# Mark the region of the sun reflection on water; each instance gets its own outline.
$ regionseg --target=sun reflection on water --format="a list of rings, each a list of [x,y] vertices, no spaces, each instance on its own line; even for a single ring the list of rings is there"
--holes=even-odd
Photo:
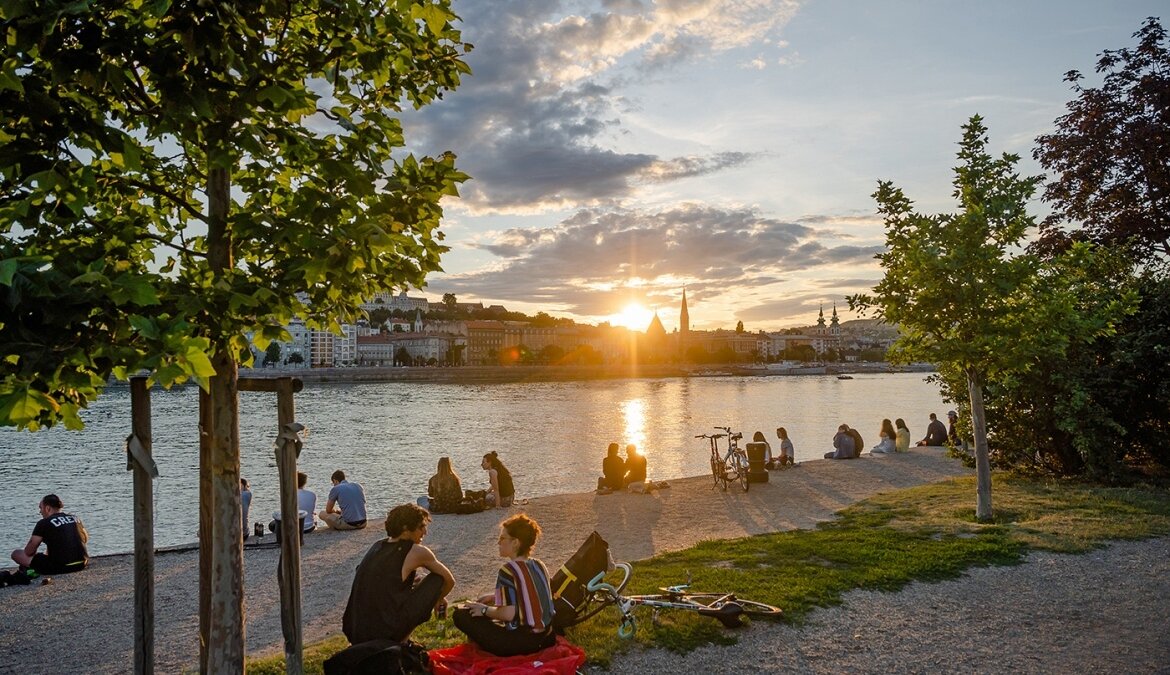
[[[624,423],[623,438],[624,444],[635,444],[641,452],[645,452],[645,411],[646,406],[644,398],[634,398],[626,401],[622,404]]]

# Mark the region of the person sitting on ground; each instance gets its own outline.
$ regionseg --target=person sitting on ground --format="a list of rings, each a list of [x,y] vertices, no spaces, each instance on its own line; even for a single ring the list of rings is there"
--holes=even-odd
[[[833,437],[833,446],[836,450],[824,454],[824,459],[853,459],[856,455],[856,447],[854,438],[850,433],[850,428],[845,424],[840,424],[837,434]]]
[[[947,431],[943,424],[937,420],[935,413],[929,413],[930,422],[925,437],[917,442],[916,446],[929,446],[934,447],[945,445]]]
[[[627,444],[626,449],[626,458],[624,466],[623,486],[627,489],[634,492],[644,492],[647,475],[647,462],[645,456],[638,452],[635,444]]]
[[[553,628],[554,605],[547,569],[541,561],[530,557],[541,530],[537,522],[524,514],[516,514],[500,524],[499,555],[507,560],[498,572],[494,595],[484,596],[456,610],[453,615],[454,624],[473,642],[485,651],[498,656],[510,656],[535,653],[556,643]]]
[[[896,439],[895,446],[897,452],[908,452],[910,441],[910,433],[903,419],[898,417],[895,421],[896,433]]]
[[[794,458],[794,447],[792,442],[789,438],[785,427],[778,427],[776,431],[780,444],[780,453],[777,459],[778,466],[790,466],[795,465]]]
[[[481,467],[488,473],[490,488],[485,500],[487,507],[491,508],[511,506],[514,500],[515,491],[512,477],[509,471],[499,459],[497,451],[491,451],[483,456]]]
[[[345,474],[342,470],[336,470],[331,477],[332,487],[327,498],[326,508],[317,515],[328,527],[337,530],[352,530],[365,528],[367,518],[364,491],[360,483],[347,482]]]
[[[456,583],[450,571],[422,541],[427,533],[430,514],[416,504],[404,504],[390,509],[385,520],[386,538],[375,543],[357,566],[343,618],[343,632],[352,645],[378,639],[388,639],[404,643],[415,628],[428,619],[432,611],[442,613],[447,606],[446,597]],[[430,572],[420,580],[416,574],[419,569]]]
[[[301,523],[302,533],[310,533],[316,530],[315,510],[316,495],[305,487],[309,476],[303,472],[297,472],[298,487],[297,496],[297,507],[299,512],[303,514]],[[278,510],[273,513],[273,519],[269,524],[269,531],[276,532],[280,525],[281,512]]]
[[[449,457],[444,456],[439,458],[437,465],[437,472],[428,480],[428,501],[430,505],[430,511],[434,513],[453,513],[459,506],[463,498],[463,492],[460,479],[454,471]]]
[[[947,442],[953,447],[958,448],[962,445],[956,426],[958,419],[957,413],[953,410],[947,412],[948,420]]]
[[[622,489],[626,472],[625,463],[619,454],[620,447],[618,443],[609,443],[607,450],[607,455],[603,460],[603,474],[598,480],[598,491],[612,491]]]
[[[241,518],[242,524],[242,535],[245,540],[249,538],[250,534],[249,516],[250,504],[252,500],[252,494],[249,483],[246,478],[240,477],[240,484]]]
[[[881,427],[879,432],[880,442],[871,449],[871,454],[892,454],[896,452],[895,438],[896,434],[891,421],[887,418],[882,420]]]
[[[10,558],[20,566],[20,572],[30,569],[42,576],[76,572],[85,569],[89,561],[87,548],[88,534],[80,518],[63,512],[63,503],[56,494],[48,494],[40,501],[38,506],[41,518],[34,527],[31,537],[24,548],[14,550]],[[47,552],[41,554],[38,549],[43,542]]]
[[[769,470],[775,468],[776,464],[773,455],[771,447],[762,432],[757,430],[753,435],[752,443],[761,443],[765,444],[764,455],[765,468]]]

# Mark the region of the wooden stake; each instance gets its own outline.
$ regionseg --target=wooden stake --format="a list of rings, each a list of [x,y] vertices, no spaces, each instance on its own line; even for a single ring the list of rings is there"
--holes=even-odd
[[[300,541],[302,522],[298,515],[297,492],[297,459],[299,440],[296,434],[300,427],[295,424],[294,387],[292,378],[282,377],[277,380],[278,434],[276,446],[276,454],[279,476],[281,511],[281,551],[278,580],[280,588],[282,609],[281,616],[285,648],[286,672],[292,675],[303,674],[300,575]]]
[[[154,668],[154,531],[152,478],[158,474],[151,459],[152,445],[150,396],[146,377],[132,377],[131,384],[132,437],[128,443],[137,443],[136,452],[127,460],[132,467],[133,483],[135,586],[134,632],[135,636],[134,671],[137,675],[153,675]]]

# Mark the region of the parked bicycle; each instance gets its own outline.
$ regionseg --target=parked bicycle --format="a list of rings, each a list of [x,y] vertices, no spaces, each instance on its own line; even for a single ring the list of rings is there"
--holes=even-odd
[[[749,465],[746,451],[739,447],[738,441],[742,438],[742,432],[732,432],[731,427],[714,427],[725,432],[720,434],[702,434],[694,437],[708,439],[710,455],[710,465],[714,482],[713,487],[721,487],[726,491],[728,485],[738,481],[745,492],[751,488],[748,478]],[[721,454],[718,441],[722,438],[728,438],[727,450]]]
[[[659,611],[669,609],[690,611],[719,620],[724,626],[735,627],[740,626],[744,615],[754,618],[778,618],[782,616],[782,609],[767,604],[739,598],[733,593],[690,592],[690,581],[688,573],[688,583],[662,588],[658,594],[623,596],[622,591],[627,584],[632,573],[632,565],[622,562],[615,566],[623,571],[623,577],[616,585],[603,581],[607,573],[599,573],[585,586],[595,608],[587,614],[591,616],[605,606],[612,605],[617,607],[621,615],[621,622],[617,631],[620,637],[631,638],[636,630],[637,623],[633,611],[635,607],[644,606],[653,608],[652,618],[656,621]]]

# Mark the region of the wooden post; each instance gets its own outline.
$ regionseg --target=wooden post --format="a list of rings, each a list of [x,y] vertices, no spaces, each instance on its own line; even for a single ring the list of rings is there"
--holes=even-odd
[[[296,433],[292,378],[283,377],[278,380],[277,398],[278,418],[278,434],[276,453],[279,476],[281,504],[281,529],[282,535],[280,565],[280,588],[282,608],[281,616],[285,647],[286,672],[292,675],[299,675],[303,672],[300,577],[300,538],[302,530],[302,522],[298,515],[297,492],[297,464],[298,444]]]
[[[209,394],[200,388],[199,397],[199,523],[198,530],[199,546],[200,658],[200,673],[204,674],[208,673],[208,649],[210,638],[210,613],[211,601],[210,586],[212,559],[211,550],[213,499],[211,487],[210,461],[211,435],[213,424],[212,408]]]
[[[137,675],[151,675],[154,671],[154,532],[152,478],[158,474],[151,460],[152,445],[150,396],[146,377],[132,377],[131,384],[132,435],[128,443],[138,443],[128,460],[133,472],[134,544],[135,575],[134,632],[135,636],[134,671]]]

